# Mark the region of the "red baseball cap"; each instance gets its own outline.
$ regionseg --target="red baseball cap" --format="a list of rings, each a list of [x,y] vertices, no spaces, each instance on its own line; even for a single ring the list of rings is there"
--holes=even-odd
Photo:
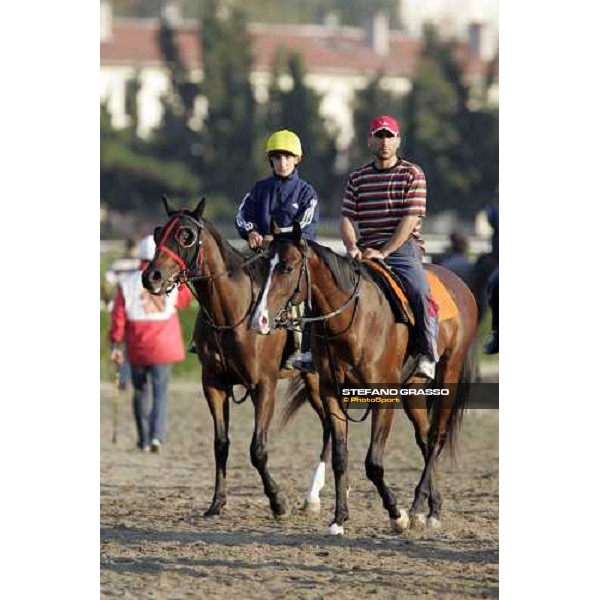
[[[393,135],[398,136],[400,132],[399,126],[396,120],[392,117],[386,115],[382,115],[374,119],[370,122],[369,135],[373,135],[379,131],[386,130],[392,133]]]

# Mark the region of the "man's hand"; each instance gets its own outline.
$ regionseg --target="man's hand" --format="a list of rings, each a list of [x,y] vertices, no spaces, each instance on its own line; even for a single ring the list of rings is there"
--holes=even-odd
[[[355,245],[347,249],[347,256],[351,258],[357,258],[359,261],[362,257],[362,253],[360,249]]]
[[[112,350],[110,358],[112,362],[114,362],[117,366],[121,367],[124,362],[124,355],[123,351],[117,348],[116,348]]]
[[[364,258],[369,259],[379,259],[383,260],[387,257],[379,250],[371,248],[366,248],[364,255]]]
[[[274,238],[274,236],[273,235],[267,234],[262,239],[261,246],[264,250],[268,249],[269,245],[270,245]]]
[[[251,249],[254,249],[262,245],[263,240],[263,236],[261,236],[257,231],[253,231],[249,234],[248,239],[248,244]]]

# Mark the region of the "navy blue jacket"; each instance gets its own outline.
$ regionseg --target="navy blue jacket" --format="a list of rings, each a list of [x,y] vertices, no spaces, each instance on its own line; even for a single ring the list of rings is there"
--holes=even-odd
[[[236,219],[236,227],[241,237],[247,240],[250,233],[254,230],[263,236],[270,233],[271,216],[280,227],[291,230],[294,221],[299,219],[304,237],[311,240],[315,239],[319,213],[317,194],[311,185],[301,179],[296,169],[289,177],[284,178],[274,175],[268,178],[257,182],[243,199],[239,207]]]

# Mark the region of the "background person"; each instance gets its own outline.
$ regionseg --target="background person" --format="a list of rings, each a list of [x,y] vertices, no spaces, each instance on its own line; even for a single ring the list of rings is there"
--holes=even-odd
[[[491,311],[492,319],[490,338],[483,348],[486,354],[497,354],[499,351],[499,268],[496,268],[488,283],[488,298],[489,306]]]
[[[191,300],[191,293],[185,285],[174,289],[168,294],[154,296],[143,288],[141,274],[154,255],[156,246],[152,236],[147,236],[141,240],[138,246],[137,256],[141,262],[137,270],[121,275],[113,308],[111,326],[109,335],[112,349],[111,359],[120,366],[125,359],[124,344],[131,367],[132,384],[134,388],[133,407],[138,437],[137,445],[140,450],[158,452],[166,437],[167,413],[167,391],[172,363],[182,361],[185,357],[177,309],[187,306]],[[152,384],[152,404],[149,395],[149,379]]]
[[[240,204],[236,219],[236,227],[240,236],[247,241],[250,248],[254,249],[261,246],[265,238],[269,238],[272,218],[283,231],[291,231],[295,220],[300,222],[303,235],[306,239],[315,240],[319,213],[318,197],[313,187],[308,183],[300,178],[297,167],[302,157],[302,149],[300,140],[296,134],[288,130],[281,130],[272,134],[268,139],[266,145],[266,153],[273,172],[271,176],[257,182],[245,196]],[[305,371],[313,369],[308,327],[303,327],[301,343],[295,335],[296,350],[286,361],[284,368],[298,368]]]
[[[125,243],[125,252],[124,256],[115,260],[106,271],[104,279],[102,283],[102,293],[107,309],[111,311],[114,304],[114,298],[119,279],[123,275],[138,270],[141,262],[138,256],[138,244],[135,238],[129,236]],[[125,390],[131,378],[131,370],[126,350],[123,354],[123,361],[119,368],[119,390]]]
[[[450,270],[460,277],[465,283],[469,284],[472,276],[472,271],[473,265],[468,256],[469,243],[467,234],[460,230],[455,230],[449,235],[450,246],[444,255],[441,256],[436,263]]]

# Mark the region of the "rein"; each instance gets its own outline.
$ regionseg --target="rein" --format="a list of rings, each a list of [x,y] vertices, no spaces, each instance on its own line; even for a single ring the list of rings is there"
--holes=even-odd
[[[340,314],[355,300],[355,303],[350,323],[346,329],[331,336],[327,339],[332,339],[344,333],[350,328],[354,321],[359,300],[358,293],[362,276],[359,269],[354,269],[357,276],[353,290],[349,297],[335,310],[325,314],[314,317],[292,317],[284,319],[280,316],[285,313],[289,314],[291,311],[291,306],[293,302],[293,298],[299,293],[303,274],[305,274],[307,285],[307,300],[310,306],[311,291],[310,272],[307,266],[308,257],[303,253],[303,257],[301,271],[297,285],[295,290],[288,300],[285,307],[280,310],[274,321],[276,325],[281,325],[287,328],[295,326],[301,326],[305,323],[320,322],[326,321]]]

